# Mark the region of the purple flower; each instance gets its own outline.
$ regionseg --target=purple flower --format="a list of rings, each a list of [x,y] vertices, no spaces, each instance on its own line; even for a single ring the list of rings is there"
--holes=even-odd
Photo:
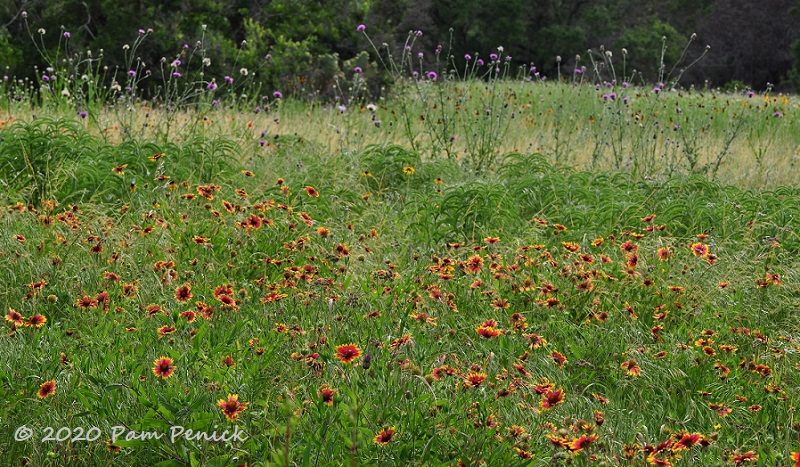
[[[433,71],[429,71],[427,74],[427,76],[430,80],[435,81],[436,81],[438,77],[436,73]]]
[[[509,61],[513,58],[510,56],[505,56],[505,61]]]
[[[611,93],[610,95],[609,93],[609,97],[611,100],[615,100],[617,97],[616,93]]]
[[[381,125],[381,121],[379,120],[374,120],[373,123],[375,126],[375,127],[379,128]]]
[[[627,88],[629,85],[629,83],[624,81],[623,83],[622,81],[622,86],[623,88]]]
[[[357,32],[364,32],[366,28],[366,26],[364,24],[361,24],[357,26]]]
[[[70,32],[66,31],[63,33],[63,37],[66,38],[70,38],[71,35]]]
[[[423,32],[421,30],[417,30],[416,32],[416,36],[418,37],[422,37],[423,36]]]
[[[353,69],[355,73],[359,74],[363,72],[362,68],[357,66]]]
[[[652,91],[657,94],[661,92],[661,88],[657,87],[654,87]]]
[[[171,65],[173,66],[171,67],[178,67],[182,64],[181,60],[176,59],[176,60],[173,61]]]
[[[258,114],[261,113],[262,110],[260,106],[259,108],[258,106],[254,109],[254,113]]]
[[[468,61],[472,59],[472,58],[469,54],[465,54],[464,58]]]
[[[138,32],[140,35],[144,35],[145,34],[145,30],[143,29],[139,29]]]
[[[422,59],[424,55],[423,52],[419,52],[418,54],[418,58],[421,59]]]
[[[343,105],[339,105],[338,108],[338,110],[341,112],[339,113],[344,113],[347,109],[347,107]]]
[[[130,76],[136,76],[136,71],[134,70],[130,70],[126,73]]]
[[[233,79],[229,76],[226,75],[224,78],[224,80],[227,84],[231,84],[233,83]]]
[[[480,66],[484,65],[484,61],[482,59],[478,59],[477,62],[478,65]]]
[[[609,96],[605,94],[603,96],[602,94],[602,99],[604,100],[608,100],[609,98]]]
[[[218,101],[215,99],[211,101],[211,105],[214,107],[217,107],[218,105]]]
[[[412,76],[416,78],[417,76],[418,78],[419,74],[417,71],[413,71]]]
[[[46,75],[43,75],[41,78],[42,80],[46,82],[50,80],[50,77]]]
[[[262,139],[260,140],[259,141],[259,145],[263,147],[264,146],[266,145],[266,141]]]
[[[208,83],[207,88],[208,91],[215,91],[217,88],[217,84],[212,79],[212,81]]]
[[[178,78],[182,77],[182,74],[178,72],[174,72],[173,71],[172,76]]]
[[[281,99],[283,97],[281,92],[277,91],[276,91],[273,93],[273,97],[277,99]]]
[[[755,95],[753,91],[748,91],[747,93],[747,97],[750,98],[751,98]]]
[[[491,54],[490,55],[490,59],[493,60],[493,61],[498,59],[498,55],[493,53]]]
[[[773,114],[773,117],[781,117],[784,115],[781,112],[777,111],[776,110]]]
[[[582,70],[580,69],[575,69],[574,72],[576,74],[581,74],[582,72]]]
[[[86,118],[88,116],[88,112],[84,111],[82,111],[78,113],[78,114],[80,118]]]
[[[629,99],[628,97],[624,97],[623,99],[623,103],[626,104],[628,103]]]

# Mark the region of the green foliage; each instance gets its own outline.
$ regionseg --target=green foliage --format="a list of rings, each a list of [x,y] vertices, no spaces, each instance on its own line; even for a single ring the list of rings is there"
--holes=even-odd
[[[618,50],[626,47],[628,52],[627,56],[629,69],[632,73],[636,71],[646,78],[646,82],[660,81],[664,80],[664,68],[668,68],[679,61],[685,43],[681,34],[668,24],[655,20],[649,25],[640,25],[625,31],[616,42]]]

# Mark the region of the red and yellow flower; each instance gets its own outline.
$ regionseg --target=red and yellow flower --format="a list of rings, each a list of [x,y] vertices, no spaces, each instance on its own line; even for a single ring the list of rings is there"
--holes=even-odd
[[[238,394],[228,394],[227,399],[219,399],[217,404],[225,416],[230,421],[236,421],[240,413],[242,413],[247,407],[250,404],[246,402],[240,402],[238,399]]]
[[[345,364],[349,364],[359,358],[362,354],[362,350],[356,345],[352,343],[336,346],[336,352],[335,357]]]
[[[154,361],[154,366],[152,370],[155,376],[160,378],[167,379],[173,376],[176,367],[173,363],[175,362],[170,358],[162,356]]]

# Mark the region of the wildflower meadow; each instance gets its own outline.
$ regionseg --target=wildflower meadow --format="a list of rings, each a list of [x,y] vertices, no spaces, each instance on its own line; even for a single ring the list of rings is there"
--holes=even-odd
[[[793,95],[747,89],[684,88],[680,83],[682,63],[650,83],[626,68],[627,51],[595,49],[571,59],[568,71],[544,77],[535,64],[512,66],[512,50],[497,49],[457,56],[446,46],[426,51],[415,43],[424,32],[412,31],[403,45],[375,44],[365,25],[354,25],[364,54],[342,64],[325,98],[295,83],[268,89],[259,85],[259,69],[240,68],[212,77],[202,39],[155,64],[139,63],[136,50],[147,46],[152,30],[133,31],[123,51],[127,67],[106,68],[101,53],[69,49],[69,31],[60,32],[60,56],[44,55],[36,79],[7,77],[0,86],[0,304],[4,317],[0,343],[0,456],[5,465],[233,466],[422,465],[800,466],[800,284],[800,101]],[[147,80],[161,80],[149,95],[141,89]]]

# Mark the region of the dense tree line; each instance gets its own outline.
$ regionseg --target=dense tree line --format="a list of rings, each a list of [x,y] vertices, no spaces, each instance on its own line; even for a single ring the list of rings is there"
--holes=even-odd
[[[148,37],[136,50],[136,59],[158,73],[162,57],[170,62],[194,50],[202,40],[203,57],[207,59],[206,76],[223,76],[235,70],[252,70],[251,78],[270,88],[329,91],[336,76],[356,66],[370,67],[372,80],[381,82],[377,53],[356,26],[363,23],[380,53],[401,49],[411,31],[424,31],[415,41],[415,51],[425,52],[425,66],[435,66],[435,48],[452,53],[457,67],[463,66],[465,54],[487,56],[500,46],[516,65],[535,65],[540,73],[554,79],[559,73],[567,77],[582,66],[593,67],[592,61],[613,64],[616,79],[655,81],[680,75],[682,86],[722,86],[736,84],[761,89],[773,85],[783,90],[800,89],[800,0],[598,0],[297,0],[132,0],[127,3],[107,0],[0,0],[0,63],[6,76],[35,78],[34,66],[44,67],[43,56],[67,45],[67,57],[82,50],[103,51],[104,66],[126,68],[124,46],[134,44],[141,29]],[[612,77],[608,66],[604,76]],[[62,33],[69,32],[68,44]]]

